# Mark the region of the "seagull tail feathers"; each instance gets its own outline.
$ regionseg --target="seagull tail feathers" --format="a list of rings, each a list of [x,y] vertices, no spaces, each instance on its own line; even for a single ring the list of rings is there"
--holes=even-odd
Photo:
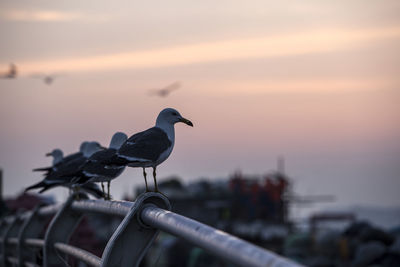
[[[47,186],[45,182],[41,181],[42,182],[39,182],[31,186],[28,187],[23,191],[26,192],[30,190],[35,189],[42,188]]]
[[[42,168],[37,168],[33,169],[34,172],[47,171],[47,172],[51,170],[53,168],[49,167],[44,167]]]
[[[59,184],[45,184],[41,190],[40,189],[39,193],[42,193],[54,187],[59,186]]]
[[[85,183],[81,188],[82,191],[84,191],[89,194],[97,198],[105,198],[106,196],[106,194],[96,185],[92,183]]]

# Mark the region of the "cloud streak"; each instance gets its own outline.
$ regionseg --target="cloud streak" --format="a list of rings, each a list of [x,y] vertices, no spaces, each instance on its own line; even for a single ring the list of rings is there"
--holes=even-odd
[[[0,11],[0,19],[8,21],[25,22],[59,22],[82,21],[99,21],[99,22],[108,20],[110,16],[100,15],[90,15],[77,12],[71,12],[48,10],[26,10],[12,9],[8,10]]]
[[[38,70],[55,72],[59,71],[78,72],[86,72],[125,69],[144,69],[207,63],[258,58],[285,57],[306,54],[335,52],[361,47],[371,42],[388,40],[400,37],[400,25],[399,27],[346,30],[348,29],[330,29],[300,33],[245,39],[203,43],[148,50],[75,58],[58,59],[43,61],[20,62],[21,72],[33,72]]]
[[[398,84],[400,84],[400,79],[385,79],[373,77],[361,79],[354,78],[352,79],[338,78],[314,79],[304,80],[300,79],[282,80],[247,80],[243,81],[239,80],[219,81],[207,81],[200,83],[202,87],[214,94],[225,95],[228,93],[232,94],[233,93],[241,95],[258,95],[266,93],[287,93],[306,92],[315,93],[319,92],[330,93],[340,93],[352,91],[355,92],[362,92],[381,91],[386,89],[397,88]],[[215,88],[219,90],[216,92]]]

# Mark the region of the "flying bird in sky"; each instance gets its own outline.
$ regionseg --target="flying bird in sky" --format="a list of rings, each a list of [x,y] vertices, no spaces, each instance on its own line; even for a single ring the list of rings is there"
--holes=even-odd
[[[43,82],[47,85],[51,85],[54,81],[57,78],[63,75],[60,74],[38,73],[37,74],[33,74],[29,77],[43,80]]]
[[[10,62],[9,69],[9,70],[3,74],[0,74],[0,78],[11,79],[13,79],[17,77],[17,68],[15,64],[11,63]]]
[[[171,92],[176,90],[180,88],[181,87],[181,83],[177,81],[165,87],[156,89],[150,89],[149,92],[150,95],[155,95],[161,97],[167,97]]]

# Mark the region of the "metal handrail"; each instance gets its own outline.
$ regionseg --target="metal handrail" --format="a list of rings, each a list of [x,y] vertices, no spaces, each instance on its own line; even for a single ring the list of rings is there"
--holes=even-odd
[[[220,258],[240,266],[267,267],[287,266],[295,267],[300,265],[274,253],[219,230],[170,211],[169,201],[162,195],[155,193],[144,193],[134,202],[121,201],[83,200],[77,201],[71,196],[67,202],[39,208],[14,217],[3,218],[0,224],[0,244],[4,248],[0,253],[0,267],[5,266],[8,259],[20,266],[38,266],[30,262],[33,256],[31,251],[25,248],[38,248],[43,249],[43,266],[57,266],[66,262],[64,256],[71,256],[91,266],[137,266],[151,245],[160,230],[184,239]],[[108,242],[101,258],[82,249],[68,244],[69,236],[84,214],[90,213],[102,214],[124,218]],[[44,217],[53,216],[46,232],[44,239],[39,239],[40,233],[47,221]],[[17,254],[11,251],[17,248]],[[4,247],[5,243],[13,246]],[[63,252],[62,256],[57,252]]]
[[[43,217],[47,216],[51,216],[57,213],[60,208],[61,208],[62,204],[52,204],[54,205],[44,206],[46,207],[41,207],[38,212],[38,215]]]
[[[37,239],[29,238],[24,240],[24,244],[29,247],[39,248],[43,248],[44,244],[44,240],[42,239]]]
[[[235,264],[246,266],[262,267],[269,266],[293,266],[297,264],[278,255],[235,237],[222,231],[169,211],[152,206],[142,209],[141,217],[144,223],[176,236],[180,237],[205,250],[217,256]]]
[[[134,204],[133,202],[123,201],[115,201],[93,200],[82,200],[80,201],[76,201],[72,203],[71,208],[76,211],[87,213],[100,213],[110,215],[123,217],[127,215]]]
[[[9,256],[8,258],[7,256],[7,261],[14,265],[17,265],[19,261],[18,262],[18,258],[13,257]]]
[[[62,243],[55,243],[54,246],[57,250],[73,257],[89,265],[89,266],[93,266],[98,267],[101,263],[101,259],[93,254],[85,250],[78,248],[77,247]]]
[[[17,245],[18,243],[18,239],[16,238],[8,238],[6,241],[7,244],[12,245]]]
[[[38,210],[38,216],[43,217],[51,216],[57,213],[57,212],[60,208],[63,205],[61,204],[55,204],[51,205],[42,207]],[[25,211],[20,217],[21,220],[26,220],[32,213],[32,211]],[[9,224],[12,222],[13,216],[7,216],[3,218],[2,219],[2,220]]]

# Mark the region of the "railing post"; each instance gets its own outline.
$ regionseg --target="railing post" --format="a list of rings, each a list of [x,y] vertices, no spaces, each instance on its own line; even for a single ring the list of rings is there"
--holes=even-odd
[[[29,238],[38,238],[41,232],[45,227],[44,223],[46,222],[48,218],[44,218],[39,216],[38,211],[41,207],[38,204],[32,212],[30,212],[23,224],[19,232],[18,239],[18,247],[17,249],[19,262],[18,266],[21,267],[25,266],[25,261],[34,262],[36,259],[32,257],[33,253],[32,253],[30,248],[25,245],[25,240]]]
[[[73,211],[70,207],[76,196],[75,194],[70,196],[64,205],[60,209],[53,218],[46,232],[45,237],[45,241],[43,257],[43,266],[47,267],[60,266],[64,266],[67,259],[57,251],[54,245],[57,242],[68,243],[69,239],[75,228],[78,225],[82,218],[82,214],[79,212]],[[83,195],[78,195],[81,197]]]
[[[150,246],[159,232],[159,230],[145,225],[141,220],[140,215],[143,208],[149,205],[156,206],[165,209],[170,210],[170,204],[167,198],[158,193],[149,192],[139,196],[136,200],[130,211],[123,220],[108,242],[102,256],[101,267],[138,266]]]
[[[2,220],[0,220],[0,266],[2,266],[1,262],[2,262],[3,257],[4,253],[3,246],[3,242],[2,242],[5,231],[6,230],[7,222],[6,223],[4,216]]]
[[[0,267],[5,267],[6,256],[5,253],[6,253],[5,249],[5,245],[6,239],[5,239],[7,232],[9,228],[9,225],[5,218],[4,217],[0,223]]]
[[[22,221],[20,218],[20,214],[16,214],[16,215],[12,217],[12,221],[7,225],[2,234],[1,240],[2,252],[2,256],[0,264],[0,266],[4,266],[4,267],[8,266],[7,263],[7,256],[9,249],[10,246],[7,245],[7,239],[11,237],[15,237],[19,235],[18,234],[19,226],[21,225]]]

